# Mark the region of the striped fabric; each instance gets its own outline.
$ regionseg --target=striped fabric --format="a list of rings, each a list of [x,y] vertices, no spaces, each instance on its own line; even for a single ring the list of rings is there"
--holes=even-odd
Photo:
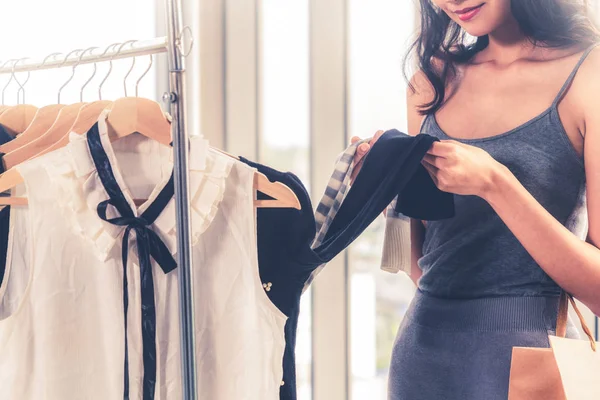
[[[315,213],[316,229],[317,233],[311,247],[316,249],[322,243],[331,224],[341,205],[350,185],[350,180],[354,166],[353,160],[359,145],[369,141],[366,139],[351,145],[339,155],[336,161],[334,169],[324,193],[316,209]],[[324,268],[325,263],[314,270],[305,283],[303,290],[304,293],[308,288],[318,273]]]
[[[337,158],[334,171],[328,183],[328,185],[322,198],[316,209],[315,215],[317,234],[312,246],[314,248],[318,247],[324,239],[331,223],[338,211],[350,185],[350,180],[354,167],[353,159],[359,144],[366,142],[366,140],[350,146],[342,153]]]
[[[350,181],[354,166],[353,160],[357,149],[360,144],[368,142],[368,138],[351,145],[342,152],[336,160],[335,167],[324,193],[316,209],[315,214],[317,233],[312,245],[313,249],[318,247],[323,241],[331,224],[341,205],[350,187]],[[401,270],[410,273],[410,218],[394,211],[396,200],[387,209],[386,230],[381,268],[386,271],[395,273]],[[322,265],[315,269],[305,284],[303,291],[306,291],[318,273],[326,266]]]

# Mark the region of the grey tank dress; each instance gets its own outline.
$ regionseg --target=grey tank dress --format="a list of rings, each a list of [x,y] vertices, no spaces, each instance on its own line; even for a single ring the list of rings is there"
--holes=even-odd
[[[394,344],[388,386],[389,400],[507,400],[512,346],[549,347],[548,334],[554,334],[558,307],[559,286],[542,270],[486,201],[479,197],[454,195],[456,217],[445,220],[427,222],[422,256],[417,263],[423,271],[417,292],[401,324]],[[420,131],[442,139],[452,139],[484,149],[496,160],[506,166],[545,209],[580,239],[585,240],[587,233],[587,210],[585,200],[585,177],[584,162],[572,146],[560,120],[557,107],[591,48],[583,54],[550,107],[539,115],[514,129],[491,137],[475,139],[455,139],[446,135],[438,125],[433,115],[427,115]],[[570,320],[567,337],[579,337],[575,327]]]

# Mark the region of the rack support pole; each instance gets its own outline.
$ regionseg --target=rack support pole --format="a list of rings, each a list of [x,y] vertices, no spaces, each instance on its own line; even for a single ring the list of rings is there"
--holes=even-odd
[[[196,379],[193,294],[192,263],[190,227],[191,220],[189,203],[189,160],[189,139],[185,123],[185,105],[184,101],[185,75],[184,57],[181,51],[182,15],[181,0],[166,0],[166,8],[168,39],[168,51],[170,78],[170,93],[165,94],[165,98],[170,104],[170,111],[172,118],[172,131],[174,158],[174,190],[176,205],[176,216],[179,294],[182,376],[182,391],[184,400],[196,400]]]

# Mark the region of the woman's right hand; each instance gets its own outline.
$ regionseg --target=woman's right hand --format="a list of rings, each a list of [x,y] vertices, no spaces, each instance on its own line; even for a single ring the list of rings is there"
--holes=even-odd
[[[372,145],[380,138],[384,131],[378,130],[372,138],[368,142],[362,144],[358,147],[356,152],[354,156],[354,168],[351,177],[351,182],[353,182],[360,171],[365,157],[370,150]],[[351,138],[351,145],[363,139],[355,136]]]

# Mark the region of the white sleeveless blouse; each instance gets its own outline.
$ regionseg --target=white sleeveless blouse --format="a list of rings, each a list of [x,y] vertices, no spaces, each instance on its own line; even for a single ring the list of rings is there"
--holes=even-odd
[[[124,228],[101,220],[96,211],[99,202],[109,199],[93,161],[86,135],[72,134],[67,147],[26,162],[17,167],[24,179],[29,206],[12,210],[6,276],[0,291],[0,400],[102,400],[123,398],[124,351],[123,270],[121,258],[121,241]],[[201,153],[192,146],[190,180],[193,251],[193,269],[198,395],[200,399],[223,400],[261,400],[278,399],[282,374],[285,316],[271,303],[263,289],[258,270],[253,181],[254,169],[211,150]],[[137,217],[149,206],[169,180],[172,168],[172,150],[140,135],[133,135],[110,144],[103,116],[98,124],[102,146],[108,157],[118,185]],[[180,349],[177,268],[166,275],[152,258],[156,311],[157,376],[155,399],[181,399]],[[128,331],[130,399],[141,399],[143,378],[140,283],[135,234],[129,239],[128,286]],[[172,198],[151,227],[165,243],[173,255],[176,251],[175,206]],[[137,211],[133,198],[149,198]]]

